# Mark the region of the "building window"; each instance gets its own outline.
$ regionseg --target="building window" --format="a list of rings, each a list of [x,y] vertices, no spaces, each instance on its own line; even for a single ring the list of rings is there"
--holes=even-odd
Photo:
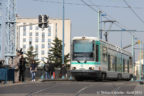
[[[24,24],[23,31],[24,32],[26,32],[26,26]]]
[[[45,37],[45,33],[43,31],[42,36],[43,39]]]
[[[38,30],[40,28],[37,26],[36,25],[35,30]]]
[[[48,44],[48,48],[51,48],[51,44],[49,42]]]
[[[32,36],[32,32],[31,33],[30,31],[29,36]]]
[[[26,36],[26,31],[23,31],[23,36]]]
[[[38,45],[35,45],[35,50],[38,51]]]
[[[45,38],[42,38],[42,42],[45,42]]]
[[[36,37],[35,42],[36,42],[40,41],[38,39],[38,37]]]
[[[30,26],[30,30],[32,30],[32,24],[30,24],[29,28]]]
[[[26,38],[23,38],[23,42],[26,42]]]
[[[42,44],[42,48],[45,48],[45,46],[46,45]]]
[[[51,32],[51,27],[49,25],[48,30],[48,32]]]
[[[45,53],[43,49],[41,52],[41,55],[45,55],[43,54]]]
[[[51,39],[48,39],[48,43],[52,42],[51,41]]]
[[[29,42],[33,43],[32,42],[32,37],[30,37],[29,40]]]
[[[39,36],[39,34],[40,33],[36,32],[36,36]]]
[[[48,32],[48,36],[51,36],[51,32]]]
[[[26,49],[26,45],[23,45],[23,49],[25,50]]]

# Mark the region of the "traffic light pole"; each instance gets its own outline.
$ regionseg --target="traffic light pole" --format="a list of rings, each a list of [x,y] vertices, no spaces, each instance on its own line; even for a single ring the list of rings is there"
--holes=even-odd
[[[140,74],[139,79],[141,82],[141,64],[142,66],[141,62],[142,58],[141,59],[142,54],[141,56],[142,50],[141,51],[142,47],[141,49],[142,45],[141,47],[142,43],[141,41],[140,46],[140,59],[139,72],[139,76]]]
[[[64,23],[65,16],[65,12],[64,8],[65,10],[64,3],[65,0],[63,0],[63,38],[62,42],[63,40],[62,49],[62,64],[64,64]]]

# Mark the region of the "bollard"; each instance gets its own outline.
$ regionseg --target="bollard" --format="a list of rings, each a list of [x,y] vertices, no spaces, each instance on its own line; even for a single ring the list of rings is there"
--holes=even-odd
[[[64,75],[63,77],[62,75],[62,79],[65,79]]]
[[[52,75],[51,77],[52,81],[54,79]]]
[[[43,80],[44,78],[44,76],[42,74],[40,78]]]
[[[53,72],[53,79],[55,79],[55,72]]]
[[[73,79],[71,75],[69,79],[70,80],[72,80]]]

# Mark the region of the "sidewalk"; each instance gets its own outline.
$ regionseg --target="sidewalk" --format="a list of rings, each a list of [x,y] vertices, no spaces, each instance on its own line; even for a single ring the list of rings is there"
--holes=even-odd
[[[14,83],[11,81],[7,81],[7,83],[5,85],[4,82],[0,83],[0,87],[5,87],[18,85],[27,84],[35,83],[39,83],[43,80],[39,79],[34,82],[30,81],[32,80],[27,80],[24,82]]]

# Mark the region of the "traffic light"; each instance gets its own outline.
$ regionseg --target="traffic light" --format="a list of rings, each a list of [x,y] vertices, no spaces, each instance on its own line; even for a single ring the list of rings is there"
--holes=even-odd
[[[47,23],[48,21],[48,16],[46,15],[44,15],[44,23]]]
[[[48,28],[48,18],[50,18],[46,15],[41,16],[43,15],[39,15],[38,18],[38,26],[41,28]]]
[[[38,18],[38,25],[41,29],[42,28],[42,24],[43,26],[42,21],[42,15],[39,15]]]
[[[47,28],[48,26],[48,18],[50,18],[46,15],[44,15],[44,28]]]

